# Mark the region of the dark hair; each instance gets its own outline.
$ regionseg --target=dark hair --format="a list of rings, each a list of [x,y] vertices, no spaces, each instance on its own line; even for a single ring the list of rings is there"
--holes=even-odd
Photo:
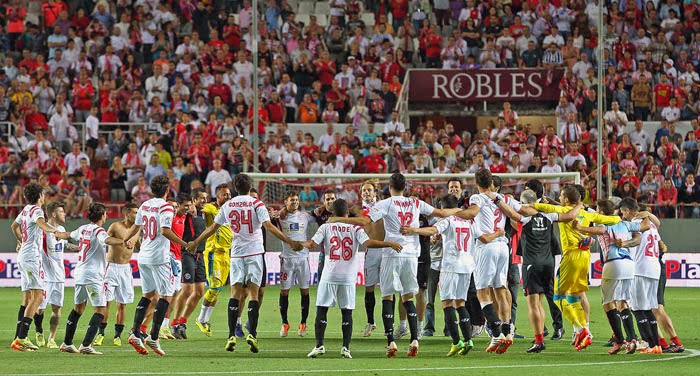
[[[234,182],[234,186],[238,195],[245,195],[249,194],[252,186],[250,178],[247,174],[239,174],[235,176]]]
[[[53,215],[59,208],[65,208],[65,204],[61,201],[55,201],[48,203],[46,206],[46,213],[47,217],[49,217]]]
[[[620,202],[618,207],[621,209],[627,209],[635,211],[639,211],[639,207],[637,201],[637,200],[631,197],[624,197]]]
[[[604,200],[600,200],[598,203],[598,207],[599,211],[605,215],[613,215],[615,207],[612,201],[606,199]]]
[[[191,191],[192,198],[194,198],[198,197],[200,193],[206,193],[206,191],[202,188],[197,188]]]
[[[189,193],[184,192],[182,192],[178,194],[177,198],[177,202],[180,204],[182,204],[188,201],[191,201],[192,199],[192,198]]]
[[[150,187],[154,196],[159,198],[164,196],[169,190],[170,182],[166,175],[161,175],[154,177],[150,184]]]
[[[326,189],[328,190],[324,191],[324,197],[327,194],[333,194],[335,197],[336,193],[333,189]]]
[[[450,194],[444,196],[441,200],[441,204],[442,208],[446,209],[457,208],[458,206],[458,199],[454,196]]]
[[[229,189],[229,188],[228,184],[221,184],[216,187],[215,192],[218,194],[220,190],[225,189]]]
[[[562,194],[568,199],[569,203],[569,204],[574,205],[578,204],[579,200],[580,200],[581,196],[578,189],[573,185],[565,185],[562,190]]]
[[[531,179],[525,183],[525,187],[533,191],[534,191],[537,196],[538,199],[541,199],[543,195],[544,191],[543,183],[540,180],[536,179]]]
[[[129,211],[130,210],[136,208],[137,210],[139,206],[136,203],[132,201],[133,202],[127,202],[124,206],[122,210],[125,212]]]
[[[88,219],[93,223],[97,222],[102,219],[106,211],[106,208],[103,204],[99,203],[91,203],[88,208],[87,213]]]
[[[573,184],[574,188],[576,188],[576,189],[579,193],[580,198],[581,198],[585,197],[586,191],[584,186],[580,184]]]
[[[252,193],[256,193],[257,195],[258,191],[256,188],[251,188],[249,192]]]
[[[501,192],[500,191],[502,187],[502,180],[500,177],[496,176],[492,176],[492,180],[494,187],[495,187],[497,192]]]
[[[339,217],[343,217],[347,215],[348,211],[348,205],[346,201],[342,199],[338,199],[334,201],[333,206],[333,215]]]
[[[477,186],[478,186],[483,189],[489,189],[493,181],[492,176],[490,170],[485,168],[482,168],[477,171],[475,175],[475,179]]]
[[[462,187],[462,183],[461,179],[454,177],[448,180],[447,186],[449,187],[449,184],[453,182],[458,182],[460,184],[460,188]]]
[[[290,198],[298,196],[298,192],[297,191],[293,189],[290,189],[286,191],[285,197],[285,201]]]
[[[404,176],[400,173],[393,173],[390,179],[390,188],[398,192],[401,192],[405,190],[406,185],[406,181]]]
[[[43,192],[43,188],[39,184],[31,183],[24,187],[24,196],[26,200],[27,200],[29,204],[34,205],[38,202]]]

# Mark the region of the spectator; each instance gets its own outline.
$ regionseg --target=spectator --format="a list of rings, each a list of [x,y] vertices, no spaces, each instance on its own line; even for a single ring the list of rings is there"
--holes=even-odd
[[[695,183],[695,177],[692,172],[685,175],[685,180],[678,191],[678,200],[683,206],[683,218],[700,218],[700,206],[698,205],[700,201],[700,188]]]
[[[675,218],[676,214],[676,207],[678,195],[678,191],[669,178],[665,178],[663,185],[659,191],[658,198],[658,210],[661,218]]]

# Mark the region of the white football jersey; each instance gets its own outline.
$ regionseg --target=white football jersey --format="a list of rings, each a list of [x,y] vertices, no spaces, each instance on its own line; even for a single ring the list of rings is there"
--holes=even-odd
[[[313,218],[308,213],[301,211],[297,211],[287,215],[285,219],[279,221],[279,226],[284,234],[293,240],[303,242],[307,241],[307,234],[308,224]],[[298,258],[300,257],[307,258],[309,254],[309,250],[305,248],[298,252],[293,251],[289,245],[285,243],[282,243],[282,249],[281,258]]]
[[[430,205],[414,197],[394,196],[378,202],[370,209],[370,217],[373,222],[384,219],[385,241],[392,241],[401,244],[403,248],[401,252],[397,252],[390,248],[385,248],[383,252],[383,257],[419,257],[420,253],[419,235],[402,235],[400,231],[402,226],[407,226],[416,228],[420,227],[419,222],[419,216],[422,214],[428,216],[432,214],[435,209]]]
[[[659,246],[660,236],[657,228],[652,222],[650,225],[650,229],[642,233],[640,245],[634,249],[630,249],[634,259],[635,265],[635,276],[642,276],[653,279],[659,279],[661,271],[661,268],[659,260],[660,251]]]
[[[481,193],[470,196],[469,205],[476,205],[481,209],[474,219],[475,225],[474,237],[477,239],[482,235],[495,233],[497,230],[505,228],[507,217],[500,209],[486,194]],[[499,195],[502,200],[516,212],[521,209],[521,204],[516,200],[507,196]],[[504,236],[494,239],[494,242],[503,242],[507,243],[508,239]],[[477,245],[484,244],[477,240]]]
[[[44,233],[42,260],[42,267],[44,271],[44,282],[65,283],[64,251],[67,241],[56,238],[55,234],[51,233]],[[60,232],[65,232],[65,228],[59,225],[55,228]]]
[[[328,223],[321,225],[312,239],[316,244],[323,244],[326,251],[323,272],[321,276],[321,281],[336,284],[355,284],[357,280],[359,264],[357,255],[361,244],[365,243],[369,238],[361,226],[338,223]]]
[[[366,202],[362,201],[362,215],[365,216],[369,216],[370,211],[373,206],[377,203],[376,199],[375,199],[370,202]],[[359,247],[360,252],[375,251],[381,252],[382,249],[369,249],[361,245],[360,244],[360,249]]]
[[[168,263],[170,255],[170,242],[162,233],[162,228],[171,228],[173,223],[174,211],[173,206],[161,198],[152,198],[143,203],[139,209],[136,217],[135,224],[142,227],[141,245],[138,257],[139,264],[158,265]]]
[[[440,220],[434,224],[442,238],[443,250],[441,271],[465,274],[474,272],[475,264],[472,254],[475,246],[475,239],[473,235],[473,220],[466,220],[455,216],[451,216]]]
[[[78,261],[74,270],[75,282],[76,285],[98,284],[103,284],[106,272],[107,262],[106,258],[107,250],[104,242],[109,236],[105,230],[100,226],[93,223],[81,226],[70,234],[71,238],[78,243],[79,248],[78,253]]]
[[[270,221],[269,213],[263,202],[248,195],[233,197],[223,205],[214,219],[216,224],[230,226],[233,236],[230,255],[232,258],[237,257],[244,257],[256,255],[264,253],[263,238],[261,227],[264,222]]]
[[[37,224],[38,218],[45,218],[43,210],[39,206],[33,205],[26,205],[14,221],[20,225],[22,243],[19,250],[18,262],[39,262],[41,245],[43,240],[43,231]]]

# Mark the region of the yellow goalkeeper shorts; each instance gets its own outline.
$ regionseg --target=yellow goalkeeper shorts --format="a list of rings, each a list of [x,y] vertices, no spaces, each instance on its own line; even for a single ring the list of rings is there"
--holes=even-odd
[[[224,286],[229,276],[230,266],[230,257],[228,253],[224,251],[207,251],[205,250],[203,254],[205,259],[205,269],[207,277],[207,281],[209,289],[216,289]]]
[[[570,295],[576,293],[588,291],[588,272],[590,264],[590,251],[569,251],[563,255],[558,273],[555,282],[554,291],[556,295]]]

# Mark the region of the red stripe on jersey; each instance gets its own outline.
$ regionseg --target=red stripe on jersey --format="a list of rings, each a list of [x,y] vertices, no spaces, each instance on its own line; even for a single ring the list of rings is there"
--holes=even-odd
[[[258,209],[260,207],[265,205],[261,202],[258,203],[260,204],[257,204],[254,208],[254,209]]]
[[[262,202],[258,199],[254,199],[253,204],[257,204]]]
[[[416,208],[420,207],[419,206],[419,200],[415,197],[413,197],[414,203],[415,201]]]
[[[101,233],[105,231],[104,229],[100,227],[101,228],[98,228],[96,232],[95,231],[94,235],[97,236]]]
[[[362,226],[356,225],[353,226],[355,230],[361,230],[362,228]]]
[[[362,215],[365,216],[369,216],[370,210],[368,209],[363,209]]]
[[[162,214],[168,212],[174,212],[174,211],[172,207],[171,208],[167,208],[163,209],[158,213]]]
[[[36,210],[41,208],[37,206],[35,206],[30,210],[29,215],[29,217],[32,217]]]
[[[165,208],[167,207],[172,208],[172,204],[168,203],[165,204],[158,208],[161,209]]]
[[[47,235],[44,231],[43,234],[43,249],[44,253],[48,256],[48,250]]]

